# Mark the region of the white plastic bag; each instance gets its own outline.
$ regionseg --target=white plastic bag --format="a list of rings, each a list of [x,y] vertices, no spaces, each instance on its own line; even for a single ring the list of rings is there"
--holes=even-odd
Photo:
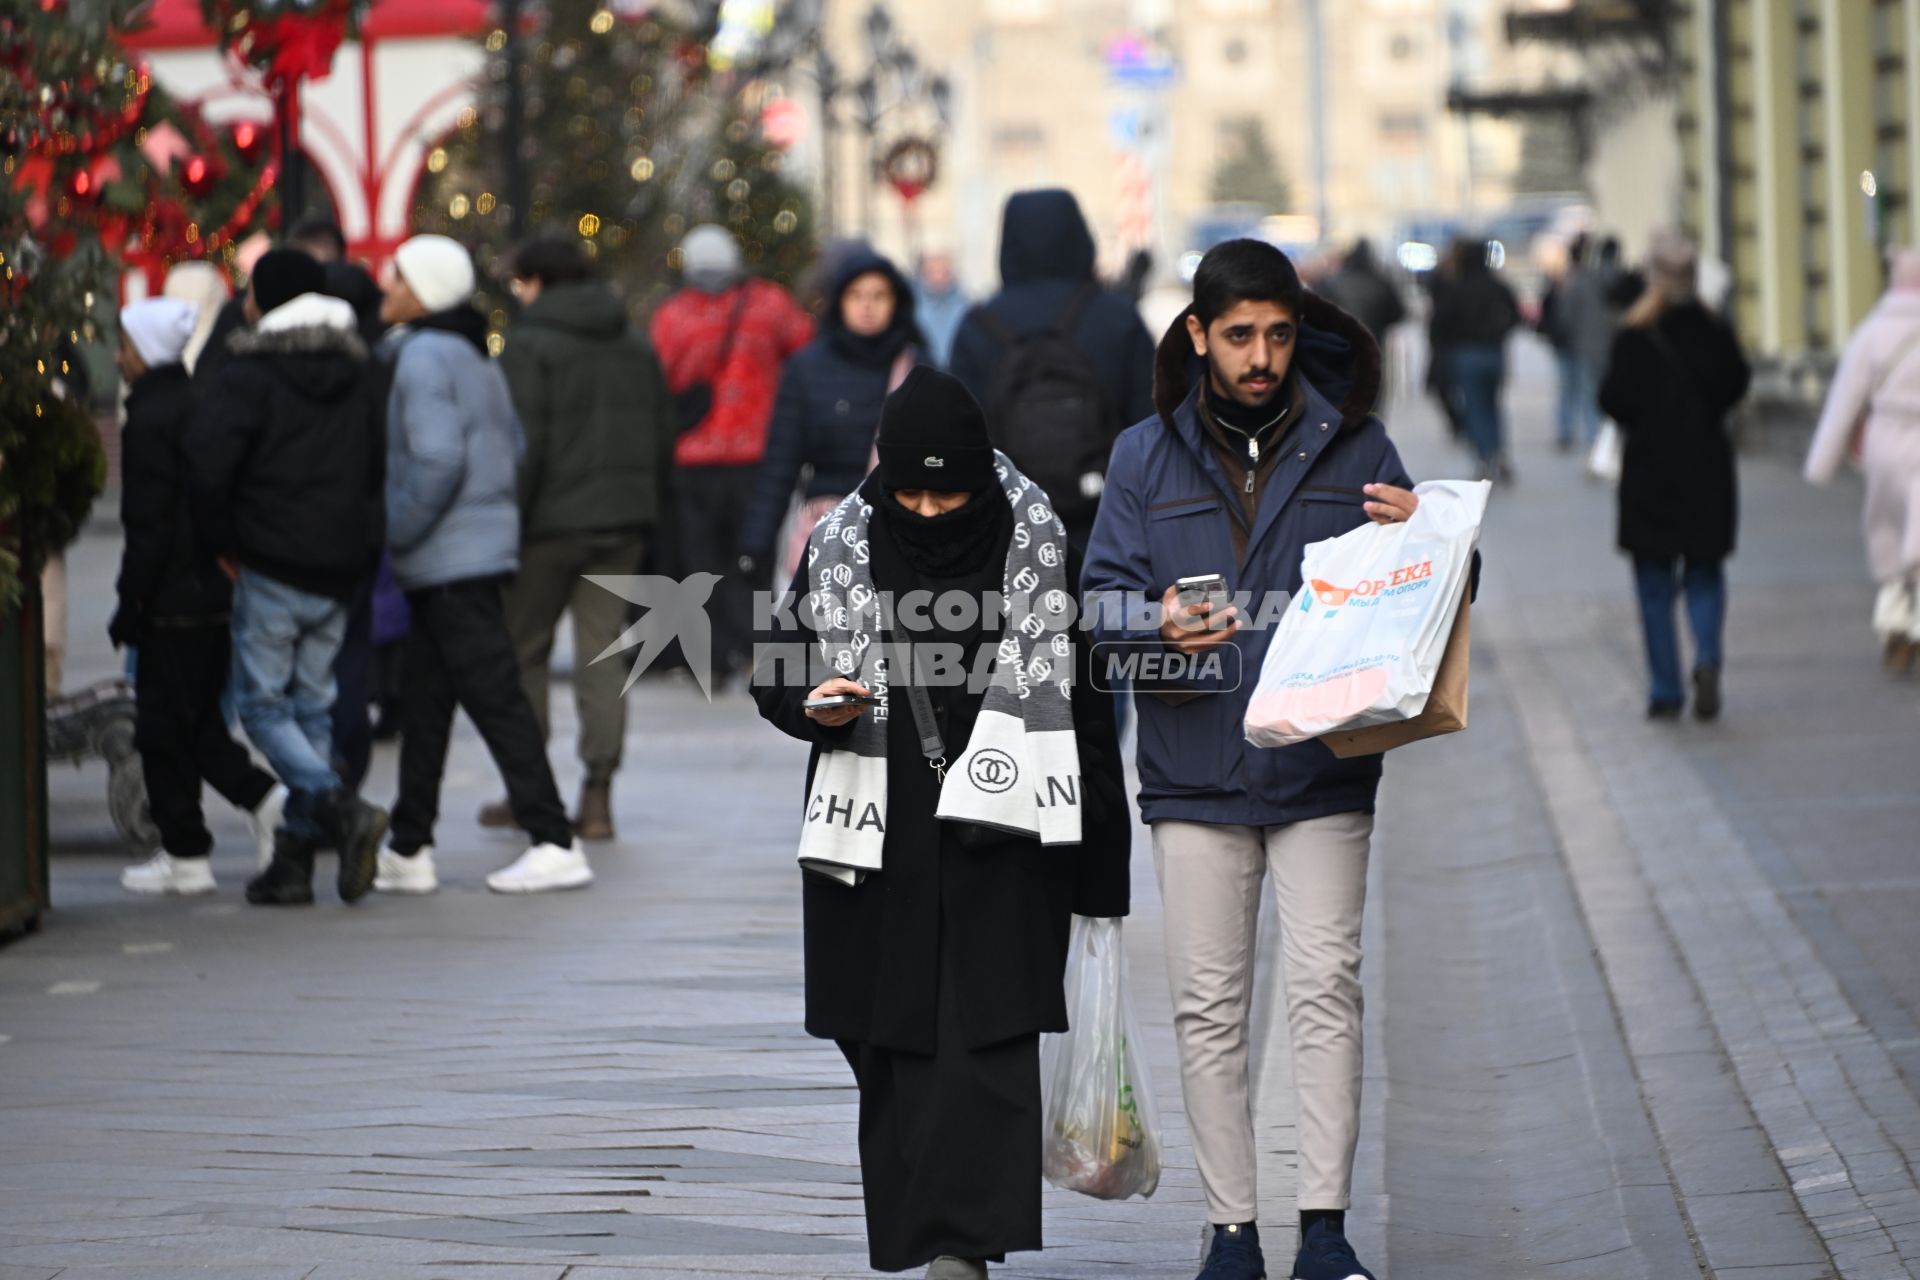
[[[1138,1034],[1138,1020],[1128,991],[1120,919],[1074,916],[1065,979],[1069,1032],[1042,1036],[1041,1073],[1043,1092],[1043,1174],[1052,1185],[1102,1199],[1120,1200],[1136,1194],[1148,1198],[1156,1191],[1161,1171],[1160,1129]]]
[[[1586,467],[1587,474],[1594,480],[1611,485],[1617,485],[1621,477],[1623,441],[1619,427],[1613,420],[1607,419],[1601,423],[1587,458]]]
[[[1286,746],[1338,730],[1356,729],[1411,719],[1423,712],[1467,584],[1491,485],[1487,482],[1439,481],[1416,486],[1419,505],[1410,521],[1386,525],[1366,524],[1339,537],[1307,546],[1303,562],[1303,587],[1270,644],[1244,723],[1246,740],[1259,747]]]

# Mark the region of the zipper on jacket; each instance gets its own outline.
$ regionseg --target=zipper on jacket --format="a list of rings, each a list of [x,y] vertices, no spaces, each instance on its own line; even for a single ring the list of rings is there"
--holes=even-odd
[[[1255,491],[1256,471],[1250,468],[1246,473],[1245,487],[1244,492],[1252,495]]]

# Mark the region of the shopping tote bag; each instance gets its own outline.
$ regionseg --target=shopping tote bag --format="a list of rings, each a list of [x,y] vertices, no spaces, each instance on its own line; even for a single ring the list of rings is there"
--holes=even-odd
[[[1426,739],[1465,730],[1468,722],[1468,692],[1470,661],[1470,600],[1463,596],[1426,705],[1420,714],[1408,720],[1356,729],[1340,729],[1320,737],[1338,758],[1349,758],[1380,753]]]
[[[1424,711],[1465,593],[1490,487],[1488,482],[1438,481],[1416,486],[1419,505],[1410,521],[1364,525],[1336,538],[1307,546],[1303,560],[1303,586],[1270,645],[1243,725],[1248,742],[1265,748],[1288,745],[1334,732],[1409,721]]]
[[[1127,981],[1120,919],[1074,916],[1064,985],[1070,1030],[1042,1037],[1041,1074],[1043,1089],[1043,1174],[1052,1185],[1102,1199],[1149,1198],[1157,1188],[1161,1170],[1160,1131]]]

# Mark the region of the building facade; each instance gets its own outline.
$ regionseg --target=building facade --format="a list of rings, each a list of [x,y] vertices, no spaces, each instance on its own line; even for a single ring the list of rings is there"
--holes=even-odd
[[[1450,83],[1540,58],[1500,38],[1501,7],[1493,0],[888,0],[894,25],[921,60],[950,79],[953,107],[941,137],[942,179],[909,209],[887,188],[870,183],[870,141],[843,118],[832,163],[838,230],[867,233],[883,248],[903,255],[929,245],[956,251],[968,282],[980,289],[995,283],[999,209],[1008,193],[1044,184],[1075,191],[1101,244],[1103,269],[1117,271],[1131,249],[1148,248],[1163,266],[1174,263],[1214,201],[1214,175],[1256,129],[1290,195],[1286,212],[1318,218],[1329,242],[1366,234],[1382,242],[1401,221],[1421,215],[1491,213],[1509,200],[1520,151],[1517,123],[1450,116],[1445,107]],[[827,44],[844,73],[857,77],[865,60],[866,0],[828,5]],[[884,152],[890,130],[931,127],[909,107],[883,121],[874,150]]]
[[[1913,187],[1920,170],[1920,0],[1716,0],[1680,6],[1676,21],[1681,77],[1676,127],[1682,144],[1682,220],[1707,254],[1733,268],[1733,315],[1744,338],[1764,361],[1789,373],[1824,370],[1882,291],[1887,247],[1918,242]]]

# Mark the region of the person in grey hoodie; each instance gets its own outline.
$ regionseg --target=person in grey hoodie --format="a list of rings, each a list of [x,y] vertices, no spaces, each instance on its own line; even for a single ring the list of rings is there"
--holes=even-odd
[[[526,854],[486,879],[493,891],[527,893],[585,886],[594,877],[566,816],[547,760],[544,739],[525,693],[503,609],[502,586],[517,570],[520,541],[516,470],[525,446],[505,378],[487,353],[485,320],[470,302],[476,284],[472,260],[464,248],[444,236],[417,236],[397,249],[382,308],[382,320],[399,327],[382,345],[393,371],[388,406],[387,492],[388,541],[394,575],[407,594],[413,624],[408,643],[399,795],[374,887],[381,892],[425,894],[439,887],[431,842],[455,707],[467,711],[503,775],[515,821],[533,840]]]

